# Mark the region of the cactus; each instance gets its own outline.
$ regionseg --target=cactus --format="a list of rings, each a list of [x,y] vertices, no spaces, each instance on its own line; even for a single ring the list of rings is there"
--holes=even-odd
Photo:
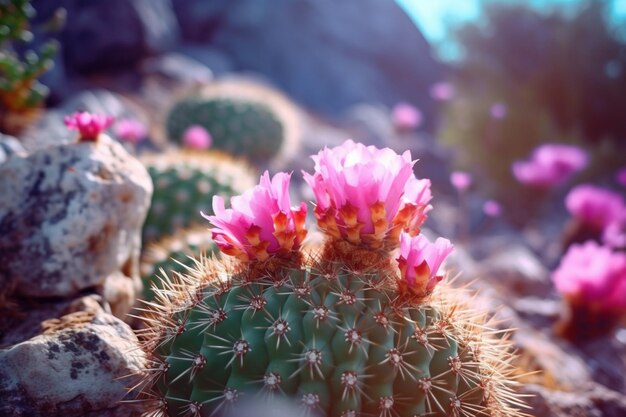
[[[418,232],[430,207],[430,182],[414,178],[410,153],[399,156],[389,149],[380,150],[348,142],[339,147],[322,151],[315,159],[316,173],[304,175],[317,197],[315,216],[327,239],[320,250],[306,255],[300,250],[305,231],[306,204],[292,209],[288,192],[289,174],[278,173],[271,181],[266,171],[257,187],[231,200],[232,209],[225,209],[223,198],[213,197],[214,215],[206,217],[213,225],[212,236],[223,253],[236,258],[235,262],[213,259],[199,261],[195,268],[164,284],[146,320],[149,326],[142,338],[153,365],[146,373],[143,388],[149,415],[186,416],[216,416],[234,406],[244,397],[270,402],[278,398],[296,398],[305,415],[350,416],[519,416],[508,365],[507,340],[487,331],[475,313],[456,300],[453,290],[440,286],[439,266],[452,250],[451,242],[441,238],[432,243]]]
[[[147,301],[154,301],[153,285],[159,287],[160,280],[156,279],[158,273],[182,273],[196,264],[195,259],[206,257],[217,250],[217,247],[204,227],[197,226],[179,231],[175,234],[164,238],[150,244],[142,254],[140,267],[144,290],[143,299]]]
[[[262,164],[273,159],[280,154],[289,153],[289,148],[294,148],[297,135],[295,125],[297,112],[295,106],[275,90],[255,83],[242,81],[221,81],[208,86],[199,92],[183,97],[173,105],[166,118],[166,128],[169,139],[184,145],[184,133],[190,126],[200,126],[207,130],[212,139],[212,147],[233,155],[244,157],[253,162]]]
[[[34,17],[35,11],[28,0],[5,0],[0,2],[0,110],[0,130],[12,133],[18,133],[22,126],[30,120],[49,94],[47,88],[36,79],[52,67],[54,57],[58,49],[57,41],[49,41],[43,44],[37,52],[29,50],[22,54],[17,51],[18,44],[31,41],[33,36],[29,30],[29,20]]]
[[[174,151],[164,154],[146,155],[141,158],[153,180],[154,190],[152,204],[144,224],[143,235],[144,241],[150,241],[172,234],[178,229],[187,228],[201,221],[200,212],[211,213],[211,208],[206,203],[206,195],[219,195],[228,196],[239,193],[252,185],[254,181],[250,169],[247,164],[223,154],[214,152],[195,152]]]

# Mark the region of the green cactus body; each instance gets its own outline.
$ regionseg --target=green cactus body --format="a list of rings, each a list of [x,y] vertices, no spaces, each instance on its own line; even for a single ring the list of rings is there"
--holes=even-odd
[[[493,353],[503,355],[505,342],[495,338],[487,347],[465,310],[439,296],[419,305],[398,301],[391,270],[368,270],[356,273],[343,266],[313,262],[302,268],[277,267],[273,273],[250,280],[246,272],[233,273],[225,280],[224,273],[205,266],[182,280],[200,282],[194,291],[179,292],[175,295],[160,291],[160,300],[170,299],[163,310],[175,314],[165,315],[147,345],[151,346],[156,371],[150,376],[153,398],[157,398],[155,409],[168,416],[216,416],[243,398],[271,399],[283,397],[298,400],[307,415],[340,416],[508,416],[505,405],[499,402],[503,370]]]
[[[199,125],[203,127],[212,135],[212,147],[233,155],[243,156],[256,161],[265,161],[274,157],[279,151],[284,140],[284,130],[282,122],[271,108],[263,103],[234,98],[218,97],[205,99],[197,97],[192,97],[178,102],[169,113],[167,120],[167,131],[170,138],[178,142],[182,142],[183,132],[192,125]]]
[[[251,168],[244,162],[219,153],[211,152],[183,152],[177,151],[162,155],[143,156],[142,160],[152,178],[154,185],[152,204],[144,224],[143,233],[143,241],[152,241],[174,233],[180,229],[189,227],[202,222],[200,212],[208,214],[212,213],[210,196],[217,195],[228,197],[242,192],[255,183]]]
[[[173,235],[162,239],[149,245],[142,255],[140,268],[144,288],[143,299],[147,301],[154,301],[153,285],[161,289],[158,273],[183,273],[196,264],[198,259],[206,258],[217,251],[217,247],[205,227],[197,226],[192,228],[180,230]]]

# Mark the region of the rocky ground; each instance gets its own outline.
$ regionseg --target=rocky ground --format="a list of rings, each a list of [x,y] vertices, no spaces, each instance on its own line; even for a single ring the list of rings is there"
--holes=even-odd
[[[52,87],[52,106],[17,140],[3,135],[0,141],[0,218],[0,416],[133,416],[139,413],[135,403],[121,401],[145,361],[128,317],[140,290],[141,228],[149,207],[153,185],[147,172],[133,154],[168,147],[162,120],[175,96],[219,77],[248,77],[277,87],[299,105],[297,119],[299,138],[297,151],[271,167],[296,172],[313,166],[308,157],[326,145],[336,145],[348,137],[371,144],[413,151],[418,177],[432,178],[436,209],[426,225],[434,234],[460,240],[450,270],[461,274],[456,280],[478,290],[477,303],[501,318],[501,328],[515,328],[511,336],[519,353],[520,390],[528,395],[529,413],[538,417],[565,416],[621,417],[626,415],[626,329],[605,339],[574,345],[555,336],[553,329],[563,309],[548,278],[560,249],[554,242],[566,220],[561,213],[542,220],[524,233],[498,219],[487,222],[478,209],[483,197],[471,195],[467,218],[473,233],[462,243],[455,226],[464,214],[459,212],[456,195],[449,184],[451,153],[437,144],[432,134],[436,104],[417,92],[442,79],[445,68],[430,58],[427,43],[395,3],[372,0],[342,4],[328,1],[304,1],[271,14],[266,1],[248,0],[227,8],[224,2],[165,0],[88,2],[34,1],[42,20],[58,3],[68,9],[68,28],[59,36],[63,49],[54,69],[43,78]],[[63,126],[63,116],[78,109],[141,120],[149,126],[151,140],[134,149],[107,137],[97,144],[75,143],[75,135]],[[418,103],[427,121],[418,132],[398,134],[391,123],[389,107],[401,99]],[[297,25],[299,14],[306,14],[312,24]],[[110,30],[115,27],[129,28],[123,34]]]

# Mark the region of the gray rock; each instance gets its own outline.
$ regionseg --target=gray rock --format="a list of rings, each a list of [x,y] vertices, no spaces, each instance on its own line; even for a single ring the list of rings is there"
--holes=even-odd
[[[141,228],[151,199],[152,185],[150,177],[141,163],[133,157],[118,143],[102,134],[99,142],[79,143],[54,147],[34,152],[25,157],[14,157],[0,166],[0,195],[12,197],[0,199],[0,288],[14,288],[15,293],[30,297],[70,297],[88,287],[101,286],[109,275],[118,271],[131,278],[138,277]]]
[[[0,133],[0,165],[7,160],[13,155],[25,155],[26,151],[20,141],[16,138],[12,136]]]
[[[177,47],[176,51],[183,55],[187,56],[201,63],[207,67],[217,76],[228,74],[234,70],[234,65],[231,59],[226,54],[207,44],[203,44],[183,43]]]
[[[137,340],[131,329],[121,321],[105,313],[92,314],[84,312],[77,312],[45,323],[46,331],[42,334],[0,352],[0,415],[20,417],[51,417],[108,416],[129,417],[141,414],[132,403],[119,403],[126,395],[128,387],[133,385],[134,374],[144,367],[145,358],[141,350],[137,348]]]
[[[427,128],[432,129],[436,106],[428,95],[429,87],[443,77],[443,67],[432,58],[430,46],[404,11],[394,1],[364,0],[338,1],[328,0],[306,0],[276,3],[270,0],[215,1],[191,0],[175,0],[174,5],[184,37],[195,42],[207,42],[230,57],[236,70],[257,72],[262,74],[296,100],[315,110],[334,117],[356,103],[377,102],[390,106],[399,101],[408,101],[418,106],[424,114]]]
[[[173,52],[145,60],[142,64],[142,72],[147,75],[151,75],[155,74],[176,82],[181,84],[206,83],[210,81],[213,77],[212,71],[203,64],[194,59],[179,53]]]
[[[523,393],[529,395],[527,401],[531,409],[531,415],[546,417],[622,417],[626,415],[626,397],[597,384],[588,384],[572,392],[554,391],[539,385],[529,384],[523,387]]]

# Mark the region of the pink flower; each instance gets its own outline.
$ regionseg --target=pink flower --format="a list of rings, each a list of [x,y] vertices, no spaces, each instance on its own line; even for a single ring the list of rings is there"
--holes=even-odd
[[[429,294],[442,279],[442,275],[437,275],[440,266],[445,259],[453,250],[453,246],[449,240],[442,238],[437,238],[435,243],[431,243],[425,236],[419,235],[413,237],[406,233],[400,235],[400,252],[397,259],[401,275],[401,280],[399,283],[401,293],[408,291],[411,295],[421,298]]]
[[[122,119],[117,121],[114,127],[115,134],[122,140],[128,142],[137,144],[139,142],[147,136],[147,129],[145,125],[137,119],[128,118],[126,119]]]
[[[204,150],[209,148],[212,143],[212,138],[208,131],[203,127],[199,125],[192,125],[185,130],[183,134],[183,143],[185,147],[192,149]]]
[[[612,248],[619,249],[626,249],[626,214],[622,219],[614,221],[607,225],[604,229],[602,236],[602,243]]]
[[[491,217],[497,217],[501,215],[502,209],[501,205],[497,202],[493,200],[487,200],[483,205],[483,213],[488,216]]]
[[[616,174],[616,181],[621,185],[626,187],[626,167],[622,167],[624,168],[619,169]]]
[[[564,183],[575,173],[583,169],[587,164],[587,154],[581,149],[575,146],[556,144],[547,144],[537,147],[534,151],[529,161],[517,161],[513,163],[512,168],[513,174],[520,183],[527,185],[539,187],[550,187]]]
[[[562,259],[558,268],[552,275],[552,279],[556,287],[557,291],[575,301],[593,305],[601,309],[626,311],[626,253],[616,252],[607,247],[601,246],[591,240],[581,245],[577,244],[572,245]]]
[[[271,180],[267,171],[260,177],[260,184],[249,190],[242,195],[231,198],[231,208],[225,210],[224,199],[220,196],[213,196],[213,217],[202,214],[214,227],[212,231],[212,237],[222,252],[245,261],[254,260],[264,261],[272,254],[285,254],[298,249],[306,235],[306,231],[304,223],[308,207],[302,202],[298,208],[292,208],[289,193],[290,174],[282,172],[275,175]]]
[[[421,112],[414,106],[406,102],[402,102],[394,105],[392,112],[392,120],[395,128],[399,131],[410,131],[414,130],[421,125],[423,117]]]
[[[451,183],[456,189],[460,191],[464,191],[468,189],[472,182],[472,178],[470,174],[466,172],[460,171],[455,171],[451,173],[450,179]]]
[[[344,239],[354,244],[362,244],[373,249],[379,248],[394,249],[399,243],[399,233],[405,229],[416,235],[431,207],[428,203],[432,197],[430,190],[430,181],[426,179],[418,180],[413,173],[413,163],[409,150],[400,156],[389,148],[379,149],[373,146],[367,146],[348,140],[342,145],[331,149],[325,148],[312,158],[315,162],[315,172],[311,174],[303,172],[305,181],[312,187],[316,200],[315,214],[320,228],[334,239]]]
[[[66,126],[72,130],[78,130],[80,135],[80,140],[89,141],[95,141],[101,132],[108,128],[113,122],[114,118],[107,115],[93,114],[86,112],[75,112],[74,114],[66,116],[64,120]]]
[[[508,110],[506,106],[506,105],[500,102],[498,102],[493,104],[490,108],[490,114],[492,118],[497,119],[502,119],[507,116]]]
[[[626,207],[623,199],[620,195],[609,190],[594,186],[590,184],[584,184],[576,187],[571,190],[566,197],[565,202],[566,207],[572,216],[576,218],[582,223],[593,227],[602,230],[611,223],[618,221],[626,215]]]
[[[448,82],[437,82],[431,86],[430,93],[431,97],[436,100],[441,101],[447,101],[453,98],[455,94],[455,90],[453,85]]]

